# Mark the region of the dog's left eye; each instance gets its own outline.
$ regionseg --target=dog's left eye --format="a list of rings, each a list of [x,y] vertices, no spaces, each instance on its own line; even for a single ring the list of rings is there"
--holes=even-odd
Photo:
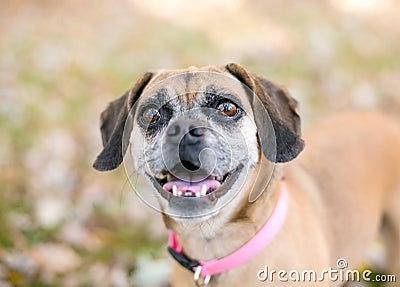
[[[233,117],[237,115],[239,111],[239,108],[232,102],[228,100],[221,102],[217,105],[216,109],[221,113],[226,116],[231,117]]]
[[[160,112],[157,109],[153,108],[149,108],[145,110],[142,115],[143,120],[148,124],[158,122],[156,121],[160,120],[161,116]]]

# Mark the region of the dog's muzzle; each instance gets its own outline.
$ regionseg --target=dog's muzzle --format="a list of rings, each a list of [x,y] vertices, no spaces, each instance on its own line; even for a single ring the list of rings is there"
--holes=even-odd
[[[165,143],[163,147],[163,153],[164,159],[167,169],[167,176],[166,181],[162,185],[163,189],[171,193],[175,196],[196,197],[204,196],[219,188],[221,184],[212,174],[215,167],[216,161],[214,153],[210,147],[208,147],[206,138],[210,131],[205,124],[195,120],[187,119],[180,119],[171,124],[167,129],[165,133]]]

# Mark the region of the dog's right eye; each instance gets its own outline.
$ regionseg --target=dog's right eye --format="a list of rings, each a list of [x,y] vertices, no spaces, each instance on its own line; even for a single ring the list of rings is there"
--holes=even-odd
[[[157,109],[153,108],[149,108],[145,110],[142,115],[143,120],[148,124],[154,123],[160,120],[161,116],[160,112]]]

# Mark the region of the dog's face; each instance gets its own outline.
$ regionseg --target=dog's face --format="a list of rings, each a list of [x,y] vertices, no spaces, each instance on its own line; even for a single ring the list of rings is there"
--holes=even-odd
[[[256,126],[253,122],[253,116],[250,103],[242,84],[223,74],[215,72],[195,70],[175,73],[167,72],[155,77],[153,82],[137,101],[130,141],[135,169],[151,181],[160,196],[160,205],[164,212],[182,217],[194,217],[208,214],[222,206],[232,197],[234,192],[240,190],[241,181],[248,169],[258,163],[259,153]]]
[[[216,213],[235,196],[244,197],[246,187],[245,182],[253,179],[248,177],[263,155],[271,162],[285,162],[295,158],[304,146],[300,136],[300,124],[298,115],[295,111],[296,103],[283,89],[264,79],[253,75],[237,64],[230,64],[223,67],[190,68],[185,70],[165,71],[144,74],[126,94],[112,103],[102,114],[102,133],[104,149],[95,162],[94,167],[99,170],[109,170],[115,168],[120,164],[129,144],[129,150],[132,157],[135,170],[150,182],[154,188],[161,210],[165,213],[182,218],[196,218],[204,219]]]

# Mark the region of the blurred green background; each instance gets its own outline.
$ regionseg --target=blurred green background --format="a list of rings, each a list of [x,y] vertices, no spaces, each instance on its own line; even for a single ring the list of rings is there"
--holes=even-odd
[[[305,129],[327,115],[355,109],[377,109],[400,115],[400,2],[395,0],[263,1],[228,0],[224,1],[145,0],[99,1],[3,0],[0,6],[0,286],[161,286],[168,273],[165,248],[166,232],[159,215],[139,200],[129,186],[123,168],[110,173],[98,173],[90,167],[100,148],[99,115],[108,102],[119,96],[130,87],[138,75],[149,69],[170,68],[239,62],[253,71],[285,85],[299,102]]]

